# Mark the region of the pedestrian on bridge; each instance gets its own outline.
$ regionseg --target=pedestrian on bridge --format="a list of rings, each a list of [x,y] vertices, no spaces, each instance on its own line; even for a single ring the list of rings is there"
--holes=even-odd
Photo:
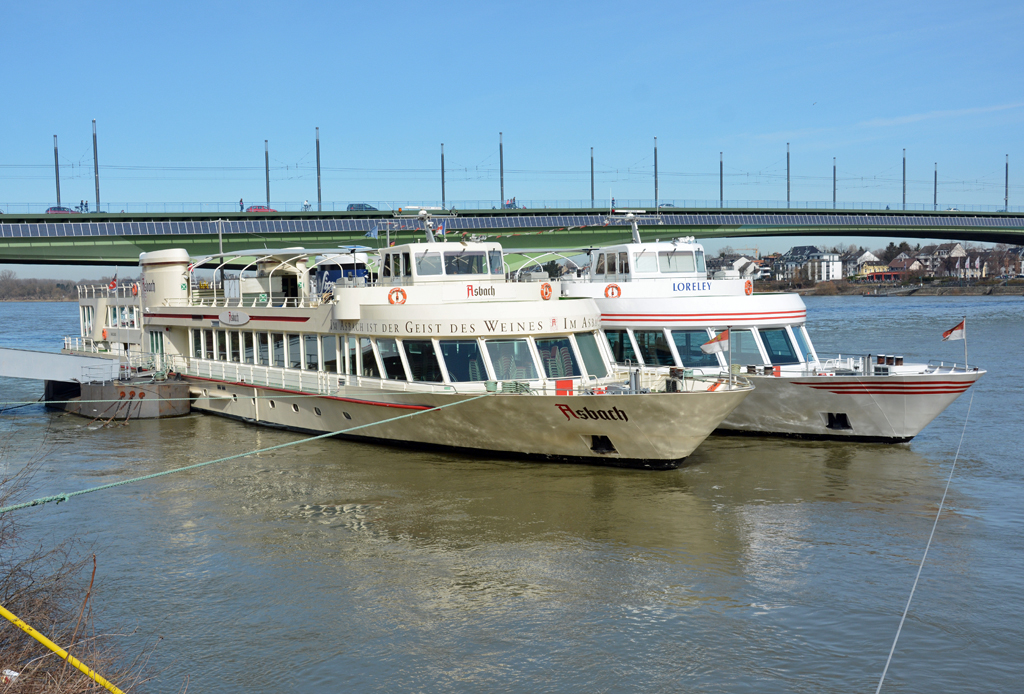
[[[240,212],[243,212],[244,210],[244,203],[242,198],[241,197],[239,202],[240,208]]]

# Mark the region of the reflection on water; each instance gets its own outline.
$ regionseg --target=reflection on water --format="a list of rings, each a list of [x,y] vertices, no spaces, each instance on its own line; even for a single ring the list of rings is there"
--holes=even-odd
[[[137,623],[143,634],[165,636],[155,656],[163,692],[189,673],[192,687],[205,692],[337,690],[416,691],[842,691],[867,689],[877,682],[936,510],[966,411],[964,397],[910,445],[888,446],[739,437],[711,438],[677,471],[653,473],[414,452],[340,441],[319,441],[81,497],[62,505],[29,510],[23,516],[40,539],[80,528],[97,549],[100,566],[97,608],[105,618]],[[991,375],[978,384],[965,452],[886,686],[905,691],[1012,690],[1024,672],[1019,658],[1022,567],[1020,457],[1005,445],[1024,395]],[[37,494],[73,490],[295,440],[295,435],[201,415],[91,431],[82,420],[32,406],[0,419],[21,460],[31,441],[47,441]],[[994,302],[977,306],[978,360],[995,369],[1020,356],[1018,306]],[[880,350],[852,344],[873,318],[834,302],[808,305],[822,352],[834,338],[844,352]],[[945,326],[945,311],[916,304],[901,321],[909,340]],[[34,384],[4,381],[5,397],[39,396]],[[1017,333],[1007,326],[1006,315],[1017,315]],[[913,355],[912,342],[892,347]]]

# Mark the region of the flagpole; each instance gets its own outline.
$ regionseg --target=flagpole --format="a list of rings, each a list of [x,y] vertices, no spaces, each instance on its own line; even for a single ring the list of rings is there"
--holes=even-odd
[[[966,314],[963,319],[964,331],[964,339],[965,361],[965,371],[969,370],[968,369],[967,360],[967,348],[966,327]]]
[[[727,341],[729,346],[728,350],[729,372],[729,390],[733,390],[733,376],[732,369],[731,346],[731,326],[727,326]]]

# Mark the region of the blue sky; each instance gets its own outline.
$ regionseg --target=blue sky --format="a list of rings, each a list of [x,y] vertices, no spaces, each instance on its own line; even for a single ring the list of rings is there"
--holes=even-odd
[[[785,200],[785,143],[792,143],[792,200],[831,201],[832,157],[837,157],[840,201],[896,202],[902,198],[902,149],[908,150],[908,202],[931,203],[934,165],[939,162],[939,204],[1002,204],[1005,155],[1010,154],[1010,204],[1024,204],[1024,91],[1022,85],[1024,5],[1017,3],[651,3],[626,7],[621,3],[289,3],[89,3],[39,2],[5,6],[0,153],[0,205],[54,202],[52,136],[60,138],[62,201],[93,199],[91,119],[97,119],[102,200],[110,202],[264,201],[264,139],[270,143],[272,203],[316,199],[314,132],[320,126],[324,201],[438,200],[440,144],[445,143],[448,200],[498,200],[498,131],[505,132],[505,195],[524,200],[590,199],[589,154],[595,148],[598,199],[653,198],[653,137],[658,136],[661,200],[718,199],[718,152],[725,152],[726,200]]]

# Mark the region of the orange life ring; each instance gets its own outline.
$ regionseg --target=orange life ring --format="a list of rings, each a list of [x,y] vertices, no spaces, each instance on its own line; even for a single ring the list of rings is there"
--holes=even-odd
[[[406,292],[401,288],[394,288],[389,291],[388,296],[389,302],[392,304],[405,304],[407,297]]]
[[[102,338],[103,340],[107,340],[108,337],[106,328],[105,330],[104,328],[102,331]]]
[[[552,287],[550,283],[545,282],[541,285],[540,292],[542,299],[547,300],[551,299],[552,293]]]
[[[752,283],[749,279],[745,281],[744,290],[746,295],[749,296],[752,294]]]
[[[621,291],[620,287],[616,284],[609,284],[606,288],[604,293],[606,298],[617,298],[621,295]]]
[[[138,293],[138,285],[133,283],[132,288],[132,295],[137,297]]]

